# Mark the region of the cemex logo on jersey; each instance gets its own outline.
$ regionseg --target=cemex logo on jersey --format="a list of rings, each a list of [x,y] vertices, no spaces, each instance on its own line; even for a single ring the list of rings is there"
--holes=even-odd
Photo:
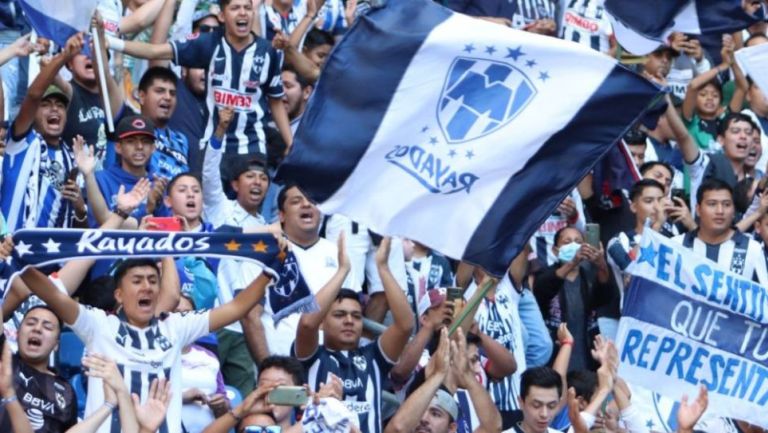
[[[523,52],[522,47],[483,46],[470,43],[465,45],[447,68],[441,92],[436,101],[436,116],[431,125],[416,125],[422,129],[413,135],[424,143],[398,146],[384,157],[387,161],[398,166],[415,178],[433,194],[470,193],[472,186],[479,178],[478,174],[460,169],[482,151],[482,137],[498,131],[518,116],[535,97],[538,91],[527,73],[535,73],[536,61],[530,56]],[[545,71],[540,77],[543,83],[549,78]],[[439,129],[439,134],[433,131]]]
[[[214,88],[214,97],[215,103],[219,106],[225,106],[232,107],[237,111],[243,112],[252,111],[253,104],[258,101],[256,101],[255,95],[240,92],[229,89],[221,88]]]

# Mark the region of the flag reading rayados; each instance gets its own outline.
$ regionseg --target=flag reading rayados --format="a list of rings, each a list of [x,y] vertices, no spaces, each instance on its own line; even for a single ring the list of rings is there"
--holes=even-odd
[[[382,234],[398,235],[417,240],[449,256],[475,263],[500,276],[534,231],[610,147],[644,111],[659,91],[656,87],[608,57],[574,43],[527,33],[452,12],[428,0],[389,0],[386,5],[359,18],[329,58],[295,136],[293,148],[278,172],[278,178],[294,181],[328,214],[342,213]]]

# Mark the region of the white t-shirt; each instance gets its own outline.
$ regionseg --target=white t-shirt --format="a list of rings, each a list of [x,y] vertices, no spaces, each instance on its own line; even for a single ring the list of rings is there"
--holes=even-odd
[[[170,378],[172,395],[165,422],[169,433],[181,433],[182,382],[181,377],[181,352],[183,348],[209,332],[209,312],[205,310],[178,313],[164,314],[152,321],[149,326],[140,329],[128,324],[122,313],[118,315],[108,315],[102,310],[80,305],[77,319],[71,327],[78,337],[84,342],[86,353],[96,353],[104,355],[115,361],[120,368],[130,393],[138,394],[142,402],[146,401],[150,385],[154,378]],[[92,378],[88,380],[87,398],[85,412],[86,417],[101,407],[104,401],[102,380]],[[97,433],[109,433],[112,429],[112,422],[120,423],[116,416],[108,419],[98,428]]]
[[[182,392],[195,388],[209,396],[217,392],[217,378],[220,368],[219,360],[211,353],[196,347],[192,346],[189,352],[182,355]],[[196,402],[186,404],[182,408],[182,420],[187,433],[199,433],[215,420],[213,412],[207,405]]]
[[[331,279],[338,269],[338,252],[335,244],[323,238],[319,238],[315,244],[307,248],[301,247],[292,243],[291,249],[295,256],[302,274],[312,294],[316,295],[325,284]],[[297,313],[285,317],[275,326],[272,317],[272,310],[268,301],[262,319],[270,354],[289,356],[291,348],[295,339],[301,314]],[[350,282],[348,277],[345,284]]]

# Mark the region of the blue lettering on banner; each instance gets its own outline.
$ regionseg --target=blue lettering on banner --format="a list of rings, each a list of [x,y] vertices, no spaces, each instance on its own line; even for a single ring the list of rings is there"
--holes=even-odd
[[[735,356],[726,356],[716,353],[702,346],[695,347],[681,339],[666,337],[659,339],[658,335],[638,329],[629,329],[620,351],[620,363],[656,371],[663,371],[667,376],[695,385],[704,385],[710,392],[737,398],[764,406],[768,403],[768,369],[763,365]]]
[[[709,390],[715,415],[736,418],[767,426],[766,410],[768,406],[768,328],[765,317],[768,296],[765,287],[724,268],[647,229],[643,239],[638,257],[626,270],[633,276],[627,288],[617,340],[619,347],[622,375],[630,382],[643,383],[651,390],[678,399],[680,387],[690,390],[702,385]]]
[[[634,264],[638,267],[645,262],[650,266],[641,265],[644,272],[646,267],[650,267],[654,269],[653,275],[656,279],[661,280],[678,289],[683,293],[688,292],[729,310],[741,314],[758,323],[766,323],[768,320],[765,315],[768,304],[768,291],[757,283],[741,276],[730,272],[725,272],[716,268],[714,263],[710,263],[701,259],[692,259],[683,254],[680,250],[674,250],[666,244],[655,245],[651,242],[641,247],[639,260]]]

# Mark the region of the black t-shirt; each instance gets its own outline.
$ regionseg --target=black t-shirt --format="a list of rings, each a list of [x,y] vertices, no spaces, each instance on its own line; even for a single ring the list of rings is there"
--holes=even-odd
[[[71,100],[67,110],[67,120],[63,134],[63,138],[67,144],[71,144],[73,138],[77,135],[81,135],[89,145],[96,145],[97,152],[106,148],[106,139],[105,114],[101,96],[97,93],[93,93],[81,86],[73,80],[71,80],[72,92]]]
[[[19,360],[18,355],[14,355],[13,364],[14,370],[13,374],[17,398],[25,411],[33,430],[37,433],[62,433],[77,423],[77,400],[73,389],[69,383],[60,377],[39,372]],[[11,432],[10,418],[4,408],[0,408],[0,432]]]
[[[190,171],[201,177],[203,159],[202,152],[200,148],[200,141],[204,136],[207,118],[204,95],[199,97],[194,95],[192,92],[182,80],[177,80],[177,103],[174,111],[168,123],[168,127],[181,133],[187,137],[189,145],[189,162]]]

